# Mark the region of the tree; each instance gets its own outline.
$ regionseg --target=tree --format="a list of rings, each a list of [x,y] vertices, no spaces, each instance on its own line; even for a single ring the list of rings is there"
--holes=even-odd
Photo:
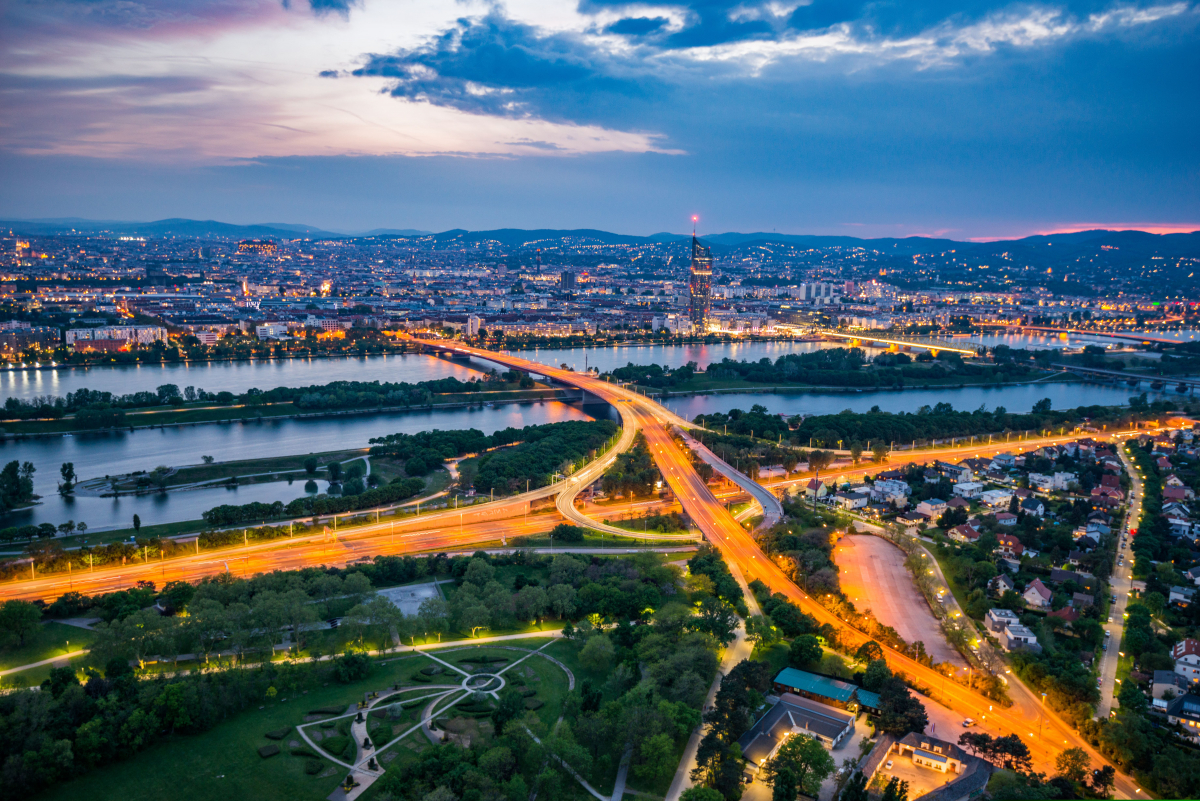
[[[29,636],[39,629],[41,618],[41,611],[35,604],[21,600],[9,600],[0,605],[0,645],[5,645],[4,640],[10,640],[15,639],[19,646],[24,646]]]
[[[892,677],[892,673],[885,660],[881,659],[870,661],[864,674],[863,683],[863,687],[867,690],[873,692],[879,692],[885,681]]]
[[[837,801],[869,801],[869,797],[867,789],[867,776],[860,770],[855,770],[853,774],[848,781]]]
[[[318,459],[315,457],[309,457],[302,463],[307,474],[312,475],[316,475],[319,465]]]
[[[140,532],[141,524],[141,520],[139,515],[135,513],[132,518],[133,526],[135,531],[135,535]]]
[[[1090,758],[1084,749],[1078,747],[1074,747],[1065,750],[1058,755],[1055,760],[1055,768],[1061,775],[1074,782],[1081,782],[1085,779],[1087,769],[1090,764]]]
[[[515,688],[509,686],[500,697],[497,707],[492,713],[492,717],[496,737],[503,735],[504,729],[508,722],[524,713],[525,708],[523,695]]]
[[[823,650],[816,636],[807,634],[794,639],[789,649],[788,660],[792,666],[800,668],[818,663],[823,654]]]
[[[777,784],[788,787],[791,794],[785,796],[776,791],[773,797],[779,801],[794,801],[798,792],[815,798],[819,793],[821,784],[834,770],[836,766],[832,757],[819,740],[809,735],[797,734],[787,738],[774,757],[765,764],[763,769],[765,780],[775,788]]]
[[[586,669],[596,672],[604,672],[608,670],[615,655],[615,649],[611,640],[606,634],[596,634],[589,638],[579,654],[579,661]]]
[[[680,801],[725,801],[724,796],[718,791],[712,788],[696,786],[684,790],[680,796]]]
[[[864,449],[861,443],[856,441],[851,444],[850,451],[851,457],[854,464],[857,465],[862,457]]]
[[[76,529],[81,536],[85,534],[88,528],[88,526],[85,522],[81,521],[76,524]]]
[[[1092,780],[1092,786],[1097,795],[1101,798],[1108,798],[1115,783],[1115,769],[1110,765],[1105,765],[1093,773]]]
[[[329,474],[331,483],[337,483],[342,473],[342,466],[340,462],[335,461],[326,466]]]
[[[731,605],[711,596],[707,596],[701,600],[699,612],[696,618],[695,627],[699,630],[711,635],[724,645],[728,645],[734,639],[738,621],[737,613]]]
[[[888,446],[881,441],[875,441],[871,448],[873,461],[877,463],[882,463],[887,461],[889,451]]]
[[[923,732],[928,724],[928,718],[922,703],[910,694],[908,688],[901,679],[894,676],[883,681],[879,691],[880,702],[879,729],[900,738],[910,732]]]
[[[638,764],[634,767],[634,772],[637,777],[648,782],[657,782],[665,779],[674,773],[678,761],[674,754],[674,743],[670,735],[666,733],[659,733],[644,740],[637,749]]]
[[[1122,685],[1118,695],[1121,714],[1133,714],[1144,715],[1148,708],[1148,702],[1142,690],[1132,680],[1127,680]]]
[[[441,598],[431,597],[423,600],[418,609],[417,620],[418,630],[424,633],[427,641],[430,633],[436,633],[440,639],[441,634],[448,630],[450,613],[448,603]]]
[[[202,458],[202,462],[207,465],[212,464],[215,460],[214,456],[208,455],[204,455],[200,458]]]
[[[76,478],[74,466],[72,462],[64,462],[60,468],[60,474],[63,480],[62,491],[69,494],[73,489]]]
[[[561,618],[573,616],[577,607],[577,597],[574,587],[564,584],[554,584],[549,588],[548,597],[551,609]]]
[[[908,781],[902,781],[897,777],[893,776],[885,787],[882,797],[882,801],[907,801],[908,795]]]
[[[761,615],[756,615],[747,618],[745,622],[746,639],[758,648],[766,648],[779,640],[779,633],[769,617]]]
[[[855,659],[861,663],[867,663],[884,660],[885,656],[882,647],[875,640],[869,640],[861,645],[855,653]]]

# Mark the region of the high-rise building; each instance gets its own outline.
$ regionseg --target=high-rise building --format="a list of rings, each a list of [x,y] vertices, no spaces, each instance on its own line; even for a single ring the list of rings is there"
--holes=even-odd
[[[575,291],[577,284],[577,278],[575,273],[571,271],[563,271],[560,276],[561,285],[561,289],[565,291]]]
[[[711,248],[701,245],[693,234],[691,256],[690,279],[690,319],[694,331],[701,333],[706,332],[711,301],[712,265]]]

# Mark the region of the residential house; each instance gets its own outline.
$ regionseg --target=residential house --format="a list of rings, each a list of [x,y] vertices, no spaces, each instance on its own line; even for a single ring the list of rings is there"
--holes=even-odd
[[[1015,590],[1015,584],[1012,578],[1005,573],[1001,573],[988,582],[988,588],[989,592],[997,596],[1001,596],[1006,592]]]
[[[996,513],[996,520],[998,525],[1007,527],[1011,527],[1016,525],[1018,521],[1018,516],[1006,511]]]
[[[946,502],[939,499],[930,499],[921,502],[916,506],[915,511],[919,514],[924,515],[929,519],[935,519],[944,513],[947,508]]]
[[[998,544],[996,552],[1004,558],[1009,559],[1019,560],[1024,552],[1024,547],[1020,541],[1016,536],[1008,534],[997,534]]]
[[[998,454],[994,456],[992,462],[998,469],[1005,470],[1014,468],[1016,464],[1016,455],[1007,452]]]
[[[805,495],[809,498],[823,498],[829,495],[832,491],[831,487],[822,480],[814,478],[809,480],[805,486]]]
[[[1093,550],[1098,546],[1098,542],[1090,536],[1086,536],[1081,538],[1075,543],[1078,549],[1088,553]]]
[[[1076,622],[1081,616],[1080,611],[1072,607],[1068,606],[1061,609],[1046,613],[1048,617],[1054,617],[1060,619],[1069,624]]]
[[[834,497],[835,502],[842,508],[848,510],[864,508],[868,505],[869,497],[867,494],[855,492],[838,492]]]
[[[983,490],[983,485],[977,482],[969,482],[961,482],[956,484],[953,489],[953,493],[957,496],[966,499],[970,499],[979,497]]]
[[[1073,608],[1080,609],[1094,605],[1094,596],[1079,592],[1073,594],[1070,604]]]
[[[1072,484],[1078,484],[1078,477],[1075,473],[1065,472],[1055,472],[1053,476],[1053,488],[1056,490],[1066,490],[1070,488]]]
[[[1152,685],[1152,696],[1156,699],[1162,699],[1165,693],[1169,691],[1175,698],[1185,694],[1191,685],[1189,680],[1173,671],[1155,670],[1153,674]]]
[[[946,502],[949,509],[970,509],[970,502],[962,497],[956,495]]]
[[[1010,502],[1012,497],[1012,493],[1008,491],[996,489],[997,490],[988,490],[981,493],[978,498],[980,502],[990,507],[1006,507]]]
[[[1053,476],[1049,475],[1030,472],[1027,477],[1029,482],[1030,487],[1043,492],[1048,492],[1054,490],[1054,480]]]
[[[1195,567],[1188,570],[1185,574],[1189,580],[1198,585],[1200,585],[1200,567]]]
[[[950,539],[959,542],[969,544],[976,542],[980,536],[980,532],[972,526],[968,524],[962,524],[952,528],[947,532]]]
[[[1027,605],[1033,608],[1050,608],[1053,593],[1042,583],[1040,579],[1036,578],[1028,584],[1022,595]]]
[[[1200,681],[1200,640],[1187,638],[1174,645],[1172,649],[1172,657],[1175,661],[1175,672],[1180,675],[1192,681]]]
[[[1002,647],[1008,652],[1024,650],[1039,653],[1042,649],[1035,634],[1026,626],[1015,624],[1007,626],[1000,634],[998,638]]]
[[[1032,514],[1040,517],[1044,517],[1045,505],[1041,500],[1030,496],[1020,503],[1020,509],[1027,514]]]
[[[1011,625],[1019,625],[1019,619],[1017,614],[1007,609],[992,608],[985,615],[984,622],[988,630],[995,634],[1002,632],[1005,628]]]
[[[972,481],[973,477],[973,473],[969,465],[963,464],[953,464],[940,461],[936,463],[935,468],[939,473],[955,484]]]
[[[1200,743],[1200,697],[1189,693],[1178,697],[1169,703],[1167,711],[1168,722],[1173,725],[1179,724],[1185,731],[1184,737],[1194,743]]]
[[[1177,605],[1184,607],[1190,606],[1194,599],[1198,589],[1180,586],[1172,586],[1169,591],[1168,604]]]
[[[773,681],[774,691],[781,694],[789,693],[803,698],[807,698],[835,708],[852,710],[856,709],[855,693],[858,688],[853,684],[809,672],[788,667],[780,671]]]

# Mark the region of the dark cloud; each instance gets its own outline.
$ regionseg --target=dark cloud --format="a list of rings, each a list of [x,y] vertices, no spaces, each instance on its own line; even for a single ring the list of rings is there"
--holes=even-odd
[[[455,26],[423,46],[386,55],[370,55],[365,65],[352,74],[359,76],[381,76],[397,80],[391,89],[392,96],[421,100],[474,112],[518,116],[534,113],[550,118],[561,118],[568,107],[578,111],[601,95],[627,95],[639,92],[637,82],[620,74],[625,69],[595,47],[570,34],[543,34],[536,28],[512,21],[494,12],[483,18],[460,19]]]
[[[323,70],[318,73],[318,77],[331,78],[338,78],[340,74],[337,70]]]

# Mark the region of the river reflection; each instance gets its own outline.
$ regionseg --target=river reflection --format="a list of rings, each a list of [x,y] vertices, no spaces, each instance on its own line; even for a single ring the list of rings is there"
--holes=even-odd
[[[548,401],[468,409],[434,410],[320,418],[252,421],[126,432],[29,439],[0,445],[0,462],[29,461],[36,465],[35,492],[43,496],[42,503],[30,510],[0,517],[0,526],[48,522],[59,524],[69,519],[84,520],[93,529],[129,527],[133,512],[137,512],[145,525],[198,518],[204,510],[220,504],[293,499],[303,494],[303,482],[250,485],[235,490],[213,489],[114,499],[78,497],[66,500],[57,494],[60,464],[73,461],[77,475],[84,479],[139,470],[150,470],[159,465],[179,466],[199,464],[205,454],[226,461],[367,447],[369,439],[393,433],[476,428],[488,434],[503,428],[616,415],[607,405],[585,407]]]

